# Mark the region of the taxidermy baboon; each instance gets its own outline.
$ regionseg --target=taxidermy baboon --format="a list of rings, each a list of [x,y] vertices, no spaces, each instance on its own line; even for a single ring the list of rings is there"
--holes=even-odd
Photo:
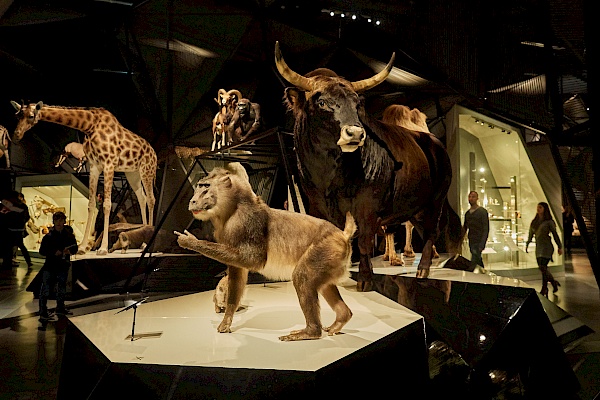
[[[306,327],[278,338],[283,341],[290,341],[321,338],[323,329],[330,335],[338,334],[353,314],[340,295],[337,283],[348,276],[352,249],[351,240],[357,228],[351,213],[347,213],[345,227],[343,231],[327,221],[303,214],[270,208],[252,189],[246,172],[240,163],[231,163],[225,168],[215,168],[204,178],[199,181],[189,205],[189,209],[195,218],[203,221],[210,220],[214,226],[215,242],[200,240],[186,230],[183,234],[177,231],[179,246],[201,253],[228,266],[228,292],[224,318],[218,327],[218,332],[230,332],[234,313],[238,308],[247,280],[249,271],[258,272],[268,279],[279,280],[292,280],[306,321]],[[324,329],[321,324],[319,294],[323,296],[336,315],[335,322]]]

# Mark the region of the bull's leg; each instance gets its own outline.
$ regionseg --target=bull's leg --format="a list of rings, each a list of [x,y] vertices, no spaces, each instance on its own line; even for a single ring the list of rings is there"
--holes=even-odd
[[[375,234],[377,230],[381,225],[380,221],[378,221],[376,215],[360,210],[355,210],[354,214],[356,219],[358,227],[358,246],[360,254],[359,268],[357,284],[357,291],[362,292],[372,291],[373,271],[371,256],[373,254]],[[360,202],[359,198],[356,202]]]
[[[329,305],[334,311],[336,315],[336,318],[332,325],[331,325],[323,330],[327,331],[329,336],[335,335],[340,332],[343,327],[352,317],[352,313],[350,309],[343,300],[339,292],[338,287],[334,284],[324,286],[321,290],[321,293]]]
[[[437,223],[438,219],[431,216],[435,215],[439,215],[439,213],[432,212],[423,221],[422,231],[421,235],[425,241],[421,259],[417,268],[416,277],[423,279],[428,277],[433,257],[433,244],[437,236]],[[420,226],[416,228],[420,231]]]
[[[406,221],[405,225],[406,231],[406,237],[404,251],[403,253],[405,258],[413,258],[416,256],[412,245],[412,241],[414,225],[409,221]]]
[[[387,257],[383,260],[389,260],[390,265],[395,266],[399,266],[404,265],[403,259],[397,253],[395,249],[395,242],[394,237],[395,239],[394,233],[385,233],[386,247],[386,255]]]
[[[238,310],[247,281],[248,275],[248,269],[243,268],[228,266],[228,283],[227,302],[223,319],[217,329],[221,333],[230,333],[234,313]]]
[[[388,261],[390,258],[389,239],[388,241],[387,225],[383,225],[381,228],[383,232],[384,236],[385,244],[385,250],[382,258],[383,260],[384,261]]]

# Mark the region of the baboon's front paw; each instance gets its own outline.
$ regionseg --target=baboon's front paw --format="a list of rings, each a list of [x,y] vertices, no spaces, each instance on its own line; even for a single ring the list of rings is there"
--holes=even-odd
[[[108,250],[106,249],[98,249],[97,251],[97,255],[106,255],[108,254]]]
[[[182,233],[175,231],[174,233],[178,236],[177,241],[179,246],[186,249],[193,250],[194,250],[194,245],[198,240],[195,236],[186,230]]]
[[[179,236],[177,240],[179,246],[186,249],[193,250],[192,247],[192,239],[187,236]]]

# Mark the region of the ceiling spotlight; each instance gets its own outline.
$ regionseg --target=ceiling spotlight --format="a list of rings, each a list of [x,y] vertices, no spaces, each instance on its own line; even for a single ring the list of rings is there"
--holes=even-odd
[[[346,16],[344,15],[346,14],[342,13],[340,14],[341,18],[344,18]]]
[[[381,23],[380,19],[379,21],[378,19],[375,23],[376,25],[380,25]]]
[[[368,17],[367,22],[371,23],[373,21],[371,20],[373,19],[369,18]]]
[[[352,15],[351,19],[352,17],[352,20],[356,20],[357,18],[357,16],[356,15]]]

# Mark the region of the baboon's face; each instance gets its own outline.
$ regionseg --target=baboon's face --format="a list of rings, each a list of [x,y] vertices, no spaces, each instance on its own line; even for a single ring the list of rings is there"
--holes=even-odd
[[[196,219],[205,221],[210,218],[210,212],[217,203],[217,198],[215,188],[209,183],[201,180],[196,187],[194,194],[189,203],[188,209]]]
[[[215,217],[226,219],[234,212],[241,198],[254,198],[254,194],[248,180],[248,176],[240,164],[240,170],[233,172],[224,168],[215,168],[204,178],[198,181],[194,194],[189,203],[188,209],[196,219],[205,221]]]

